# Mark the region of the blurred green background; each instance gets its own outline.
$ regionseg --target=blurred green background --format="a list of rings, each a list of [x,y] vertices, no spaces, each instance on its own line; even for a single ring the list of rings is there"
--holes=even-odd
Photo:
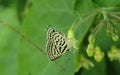
[[[47,31],[46,28],[49,24],[50,25],[54,27],[59,31],[62,31],[67,36],[67,32],[72,25],[76,18],[77,18],[84,15],[97,7],[110,7],[118,5],[120,5],[120,0],[0,0],[0,20],[12,26],[19,31],[24,34],[35,43],[45,52],[46,52],[46,41],[47,43],[46,34]],[[87,58],[94,62],[94,67],[93,67],[88,70],[83,68],[79,68],[77,72],[75,72],[76,66],[75,62],[76,58],[76,54],[71,51],[72,52],[67,52],[54,62],[49,60],[48,57],[41,52],[32,45],[18,34],[13,31],[9,28],[0,23],[0,75],[75,75],[114,75],[120,75],[120,64],[117,60],[112,62],[105,56],[105,57],[102,61],[98,63],[92,58]],[[86,35],[88,36],[88,34],[86,34],[87,30],[88,30],[93,22],[94,18],[94,16],[88,20],[81,24],[77,24],[79,25],[75,31],[75,37],[82,45],[84,51],[88,43],[87,40]],[[120,48],[120,40],[116,43],[113,42],[110,37],[108,38],[103,30],[102,29],[96,39],[96,41],[103,51],[105,52],[111,48],[111,44],[114,44]],[[79,53],[77,55],[80,57]],[[107,37],[102,37],[105,36]]]

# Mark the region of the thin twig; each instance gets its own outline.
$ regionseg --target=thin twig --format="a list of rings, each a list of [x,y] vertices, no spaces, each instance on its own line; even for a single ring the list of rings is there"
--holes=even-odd
[[[0,23],[13,30],[14,31],[26,40],[30,43],[36,48],[41,51],[45,56],[47,54],[38,46],[34,43],[26,36],[13,27],[11,25],[7,24],[0,20]]]
[[[112,14],[120,14],[120,12],[109,12]]]
[[[96,36],[96,35],[100,29],[101,29],[104,24],[104,21],[106,20],[101,20],[99,24],[97,25],[93,31],[94,36]]]
[[[110,15],[120,20],[120,17],[114,14],[110,13],[107,13]]]
[[[79,20],[80,20],[77,24],[76,22],[76,26],[73,27],[77,28],[78,26],[78,24],[85,22],[89,19],[97,14],[97,10],[93,10],[95,11],[92,11],[92,13],[88,13],[90,14],[84,18],[80,18],[79,16]]]

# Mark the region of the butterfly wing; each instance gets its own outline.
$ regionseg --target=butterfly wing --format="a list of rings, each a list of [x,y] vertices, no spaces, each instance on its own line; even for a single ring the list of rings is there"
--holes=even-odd
[[[59,35],[54,36],[54,40],[55,38],[54,42],[57,46],[57,49],[61,52],[59,53],[64,54],[68,49],[69,51],[69,48],[67,44],[67,42],[65,36],[59,33],[57,34]]]
[[[69,50],[69,48],[66,42],[66,40],[65,36],[56,31],[54,28],[50,28],[48,31],[48,32],[47,36],[48,35],[47,39],[48,38],[47,47],[47,51],[48,57],[51,59],[49,60],[54,60],[61,56],[63,54],[68,50]]]
[[[56,59],[61,56],[61,52],[57,49],[57,45],[55,45],[53,40],[49,40],[47,44],[47,54],[50,60],[52,61]]]

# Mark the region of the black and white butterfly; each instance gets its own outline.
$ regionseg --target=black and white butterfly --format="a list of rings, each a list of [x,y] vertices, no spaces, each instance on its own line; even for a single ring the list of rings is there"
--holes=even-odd
[[[48,40],[46,48],[47,48],[47,54],[50,60],[52,61],[56,59],[66,52],[66,51],[70,50],[70,49],[67,43],[66,38],[64,35],[56,30],[54,29],[56,28],[50,27],[47,32],[47,40]]]

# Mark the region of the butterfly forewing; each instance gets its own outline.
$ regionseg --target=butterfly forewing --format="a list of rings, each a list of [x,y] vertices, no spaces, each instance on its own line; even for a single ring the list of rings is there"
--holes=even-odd
[[[69,48],[66,42],[66,40],[65,36],[57,31],[53,28],[52,27],[48,29],[47,36],[47,41],[48,39],[47,46],[47,54],[50,59],[50,60],[54,60],[61,56],[63,54],[68,50],[69,50]]]

